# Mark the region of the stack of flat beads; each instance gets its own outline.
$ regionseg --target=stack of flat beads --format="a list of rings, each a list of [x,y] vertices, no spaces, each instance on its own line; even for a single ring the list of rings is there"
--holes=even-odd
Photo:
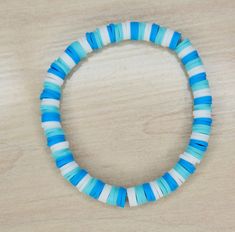
[[[207,148],[212,123],[211,112],[212,99],[206,74],[202,61],[197,51],[192,46],[191,42],[187,39],[182,40],[180,33],[153,23],[135,22],[123,22],[125,23],[111,24],[98,28],[93,32],[87,33],[82,37],[68,46],[61,56],[51,64],[44,82],[44,87],[40,96],[41,102],[41,120],[47,141],[47,145],[51,148],[51,155],[55,162],[63,177],[80,191],[95,199],[113,206],[124,207],[128,201],[129,206],[136,206],[157,200],[171,193],[184,183],[195,170],[195,166],[201,161]],[[92,176],[84,169],[79,166],[75,160],[61,125],[60,104],[62,86],[66,77],[76,65],[90,53],[103,47],[108,44],[118,43],[125,40],[149,41],[154,44],[168,48],[176,53],[185,68],[189,78],[189,84],[192,90],[194,99],[193,120],[192,133],[188,145],[173,168],[165,173],[161,177],[149,182],[128,188],[110,185]]]

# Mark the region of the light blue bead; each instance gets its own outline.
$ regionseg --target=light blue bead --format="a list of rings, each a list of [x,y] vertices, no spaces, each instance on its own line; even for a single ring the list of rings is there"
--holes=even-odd
[[[139,186],[135,186],[136,199],[138,204],[139,205],[143,204],[147,202],[147,199],[144,192],[143,185],[137,185]]]
[[[144,38],[146,23],[142,22],[141,22],[139,24],[139,29],[138,40],[144,40]]]
[[[66,74],[67,76],[68,74],[71,70],[69,66],[67,66],[69,65],[65,63],[64,60],[63,60],[60,58],[58,58],[57,61],[60,66],[64,71]]]
[[[205,152],[197,149],[189,145],[188,146],[186,150],[186,153],[188,153],[195,157],[196,158],[200,160],[203,158]]]
[[[102,40],[101,36],[100,31],[101,30],[97,29],[96,30],[94,33],[98,47],[98,48],[102,48],[104,46]]]
[[[116,42],[121,42],[123,39],[123,33],[122,24],[120,23],[117,24],[116,23],[114,27],[115,31]]]
[[[80,167],[76,167],[76,168],[69,172],[64,175],[64,178],[68,180],[69,182],[71,178],[81,170],[81,168]]]
[[[175,50],[175,51],[177,54],[181,52],[183,49],[187,48],[187,47],[192,45],[188,38],[185,39],[181,42],[179,43]]]
[[[194,110],[207,110],[212,111],[212,106],[209,104],[197,104],[199,105],[194,105]]]
[[[166,181],[163,177],[161,177],[157,179],[159,179],[159,180],[163,185],[166,190],[167,194],[168,195],[171,191],[170,187]]]
[[[112,205],[116,206],[115,205],[117,204],[117,200],[118,196],[119,188],[115,186],[112,186],[110,193],[107,200],[107,204]]]
[[[203,64],[200,58],[197,58],[193,60],[188,62],[185,66],[185,69],[188,71],[196,67],[203,65]]]
[[[159,31],[158,32],[155,40],[155,44],[160,45],[161,45],[164,35],[166,31],[166,28],[164,27],[160,27]]]
[[[49,82],[45,81],[44,83],[44,87],[45,89],[49,89],[55,91],[59,93],[61,93],[61,87],[57,85],[54,83]]]
[[[156,182],[161,191],[163,195],[163,196],[167,196],[168,195],[168,191],[167,190],[163,184],[160,180],[160,178],[158,178],[157,180],[156,178]]]
[[[76,52],[80,59],[82,59],[86,57],[87,56],[86,52],[79,42],[77,41],[74,42],[70,45]]]
[[[84,189],[81,191],[87,195],[89,195],[95,185],[96,185],[97,179],[93,178],[91,178],[88,182]]]
[[[71,151],[70,149],[62,149],[57,151],[56,151],[52,153],[51,154],[52,158],[55,160],[57,160],[59,158],[73,153]]]
[[[192,128],[192,131],[195,132],[202,133],[208,135],[210,135],[211,131],[211,126],[198,124],[194,124]]]
[[[208,80],[205,80],[198,82],[191,86],[192,91],[195,91],[209,88],[209,85]]]
[[[187,180],[191,174],[180,165],[177,163],[174,167],[173,169],[179,173],[185,180]]]
[[[57,135],[64,135],[64,130],[61,128],[49,128],[51,129],[46,129],[44,132],[47,138],[48,137],[49,137]]]

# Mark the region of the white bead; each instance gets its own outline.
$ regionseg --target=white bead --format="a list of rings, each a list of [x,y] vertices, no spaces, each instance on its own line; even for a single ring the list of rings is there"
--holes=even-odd
[[[123,36],[123,40],[129,40],[131,36],[129,35],[131,35],[130,26],[130,22],[124,22],[123,24],[122,22]]]
[[[178,185],[179,186],[181,186],[183,182],[178,178],[177,172],[173,169],[172,168],[169,172],[169,173],[176,182]]]
[[[47,77],[52,79],[56,81],[59,86],[62,86],[64,82],[64,80],[57,76],[52,73],[48,72],[47,73]]]
[[[174,31],[170,29],[166,29],[164,36],[162,40],[161,45],[164,47],[169,47],[170,43],[174,33]]]
[[[54,128],[61,128],[62,127],[60,123],[61,122],[55,121],[48,121],[46,122],[42,122],[41,125],[44,130]]]
[[[202,133],[192,132],[191,137],[189,138],[199,140],[207,142],[209,141],[209,135],[203,134]]]
[[[151,182],[153,183],[153,185],[156,189],[156,190],[161,198],[162,196],[163,198],[163,194],[160,188],[156,182],[156,181]]]
[[[211,118],[211,111],[209,110],[196,110],[192,112],[194,113],[193,114],[194,118]]]
[[[112,186],[107,184],[105,184],[103,189],[98,199],[100,201],[104,203],[106,203],[109,195],[111,191]]]
[[[199,162],[200,164],[200,160],[186,152],[184,152],[184,153],[180,155],[180,159],[181,158],[189,162],[194,165],[198,164]]]
[[[82,192],[84,188],[85,188],[87,184],[90,180],[92,177],[87,173],[83,178],[76,186],[80,192]]]
[[[50,147],[51,151],[54,152],[60,150],[69,148],[69,144],[68,141],[63,141],[65,142],[62,142],[55,144]]]
[[[92,49],[87,41],[87,40],[85,36],[84,36],[80,38],[79,37],[78,41],[87,54],[92,52]]]
[[[149,183],[156,199],[158,199],[162,197],[163,195],[159,187],[156,183],[155,181],[153,181],[149,182]]]
[[[61,174],[63,177],[65,175],[76,168],[79,167],[77,163],[75,161],[71,161],[73,162],[70,162],[60,168]]]
[[[193,95],[195,99],[196,98],[206,96],[211,96],[211,93],[209,88],[205,88],[207,89],[196,90],[198,91],[193,91]]]
[[[201,66],[198,66],[186,72],[188,73],[190,77],[195,75],[201,73],[205,72],[205,69],[203,65],[199,65]]]
[[[129,187],[131,188],[127,188],[127,192],[128,200],[130,207],[136,206],[138,205],[137,203],[135,189],[134,187]]]
[[[146,41],[150,41],[150,36],[152,27],[152,23],[146,23],[144,35],[144,38],[142,38]]]
[[[50,99],[46,98],[41,100],[41,105],[47,105],[59,107],[60,105],[60,101],[55,99]]]
[[[174,169],[173,169],[169,172],[174,173],[173,175],[181,182],[181,186],[185,181],[185,179]]]
[[[187,47],[182,50],[177,54],[180,59],[184,58],[184,57],[194,51],[196,51],[195,48],[194,49],[191,45]]]
[[[60,82],[59,84],[57,80],[47,77],[44,79],[44,82],[49,82],[55,84],[59,86],[61,86]]]
[[[68,66],[71,70],[72,69],[76,66],[76,64],[70,56],[65,52],[59,57],[68,65]]]
[[[107,26],[101,26],[103,27],[99,27],[99,29],[102,41],[104,45],[107,45],[111,43],[109,36],[108,29],[107,31]]]

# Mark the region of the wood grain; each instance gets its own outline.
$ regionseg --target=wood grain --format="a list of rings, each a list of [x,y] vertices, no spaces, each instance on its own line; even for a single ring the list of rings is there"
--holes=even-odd
[[[234,179],[235,151],[234,141],[235,137],[235,45],[235,21],[234,16],[235,2],[231,0],[214,1],[156,0],[143,1],[129,0],[123,1],[109,0],[95,1],[87,0],[61,1],[63,0],[43,1],[6,1],[0,0],[0,7],[0,104],[1,108],[0,121],[0,232],[35,231],[113,231],[165,231],[170,232],[235,231],[235,183]],[[127,20],[152,21],[180,31],[189,38],[199,50],[207,69],[214,100],[214,118],[213,131],[208,152],[196,173],[183,187],[169,197],[158,202],[137,208],[118,209],[104,205],[89,198],[78,192],[62,179],[55,167],[47,149],[40,126],[39,102],[38,98],[45,73],[49,65],[63,50],[68,44],[84,33],[104,24]],[[185,74],[176,57],[168,51],[143,43],[127,42],[116,46],[108,47],[94,55],[80,65],[67,82],[62,103],[63,123],[75,155],[81,166],[88,169],[91,174],[110,183],[127,186],[147,181],[159,175],[172,166],[187,143],[191,128],[192,100],[188,87]]]

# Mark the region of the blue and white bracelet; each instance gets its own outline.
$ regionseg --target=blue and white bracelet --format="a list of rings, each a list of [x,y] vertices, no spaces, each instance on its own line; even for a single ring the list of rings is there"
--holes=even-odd
[[[211,130],[212,119],[211,114],[212,99],[208,81],[206,77],[206,72],[199,54],[188,39],[182,40],[180,33],[153,23],[135,22],[123,22],[125,23],[111,24],[98,28],[93,32],[87,33],[82,37],[68,46],[62,55],[50,65],[44,83],[44,87],[40,96],[41,102],[41,120],[47,141],[47,145],[51,148],[51,155],[64,178],[66,179],[80,191],[102,202],[115,206],[124,207],[128,201],[130,207],[140,205],[157,200],[176,190],[180,186],[194,173],[196,164],[200,163],[207,149],[209,137]],[[188,145],[184,153],[179,155],[179,159],[173,168],[160,177],[150,182],[127,188],[123,187],[109,185],[98,179],[89,175],[87,171],[79,166],[75,160],[73,155],[61,124],[60,105],[62,86],[66,77],[76,65],[90,53],[103,47],[111,43],[117,43],[125,40],[132,40],[149,41],[157,45],[168,48],[176,53],[184,66],[189,77],[189,84],[192,90],[194,99],[193,119],[192,132]]]

